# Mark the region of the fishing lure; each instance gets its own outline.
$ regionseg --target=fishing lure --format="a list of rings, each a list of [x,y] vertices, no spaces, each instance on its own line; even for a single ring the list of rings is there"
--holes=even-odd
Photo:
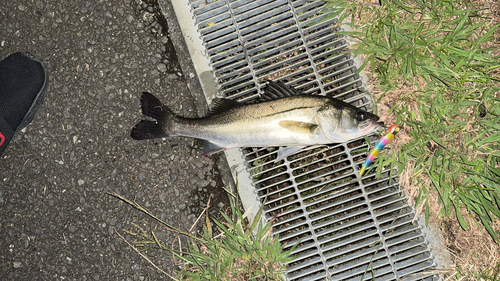
[[[381,150],[387,145],[402,128],[398,125],[395,125],[391,126],[387,134],[380,139],[377,144],[375,148],[371,151],[361,169],[359,173],[361,177],[362,176],[363,176],[366,171],[368,167],[374,160],[378,155]]]

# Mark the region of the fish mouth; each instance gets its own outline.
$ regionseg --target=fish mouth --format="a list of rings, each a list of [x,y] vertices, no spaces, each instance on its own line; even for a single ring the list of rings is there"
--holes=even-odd
[[[361,130],[364,136],[365,135],[369,134],[381,128],[385,128],[385,126],[384,122],[369,122],[367,126],[362,129]]]

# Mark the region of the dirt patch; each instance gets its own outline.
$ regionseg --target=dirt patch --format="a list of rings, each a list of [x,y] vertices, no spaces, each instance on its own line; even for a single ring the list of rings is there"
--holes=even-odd
[[[468,211],[464,207],[460,210],[469,227],[466,231],[462,229],[454,213],[449,217],[440,215],[441,206],[439,196],[436,190],[432,188],[431,180],[422,174],[418,176],[418,181],[414,175],[414,169],[415,163],[410,161],[400,176],[400,182],[404,191],[409,194],[411,202],[415,202],[422,187],[426,186],[430,191],[428,196],[430,213],[429,223],[441,230],[445,239],[446,247],[452,255],[455,267],[446,269],[445,276],[462,280],[482,280],[486,279],[497,280],[500,276],[500,247],[487,232],[479,219],[474,216],[468,215]],[[418,116],[418,106],[417,101],[411,98],[411,94],[419,90],[413,84],[422,85],[423,81],[412,81],[413,83],[402,82],[398,89],[383,93],[380,89],[380,82],[377,78],[374,70],[368,65],[365,69],[368,79],[368,86],[377,102],[378,114],[386,124],[396,124],[396,116],[389,111],[396,105],[407,108]],[[491,17],[494,24],[500,23],[500,6],[498,2],[473,1],[480,7],[485,9],[484,13]],[[404,131],[400,132],[391,145],[395,152],[411,139],[411,128],[404,127]],[[487,46],[499,50],[500,36],[500,30],[497,30],[494,42]],[[500,221],[497,220],[491,224],[494,231],[500,234]],[[423,214],[424,204],[417,206],[417,214]],[[429,142],[429,149],[432,150],[435,143]],[[359,24],[367,19],[356,18]],[[362,61],[364,58],[361,54],[359,57]]]

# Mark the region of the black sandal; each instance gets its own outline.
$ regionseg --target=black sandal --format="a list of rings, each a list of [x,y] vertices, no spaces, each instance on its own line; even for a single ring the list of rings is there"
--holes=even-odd
[[[28,125],[34,118],[41,106],[45,94],[48,89],[48,74],[46,66],[43,61],[26,52],[21,53],[17,52],[0,61],[0,155],[3,153],[14,134]]]

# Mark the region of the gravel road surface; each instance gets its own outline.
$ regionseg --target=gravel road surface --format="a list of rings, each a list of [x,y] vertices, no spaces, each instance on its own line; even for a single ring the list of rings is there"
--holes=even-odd
[[[165,20],[160,17],[159,8],[152,2],[126,0],[62,1],[21,0],[4,2],[0,8],[0,60],[17,51],[28,51],[47,62],[50,78],[50,87],[43,106],[32,123],[15,136],[0,160],[0,280],[170,280],[167,276],[156,269],[136,253],[117,235],[116,230],[130,241],[141,239],[123,231],[139,232],[138,227],[155,233],[164,244],[179,248],[179,238],[142,213],[107,193],[112,192],[133,200],[167,222],[186,230],[191,227],[212,194],[211,214],[228,207],[227,196],[221,187],[225,185],[217,164],[219,158],[201,158],[198,141],[182,138],[152,141],[134,141],[129,136],[130,130],[141,118],[139,98],[142,91],[154,93],[179,115],[196,116],[200,114],[195,106],[173,47],[171,37],[180,34],[168,34]],[[165,251],[152,249],[145,252],[159,267],[169,273],[176,265]]]

